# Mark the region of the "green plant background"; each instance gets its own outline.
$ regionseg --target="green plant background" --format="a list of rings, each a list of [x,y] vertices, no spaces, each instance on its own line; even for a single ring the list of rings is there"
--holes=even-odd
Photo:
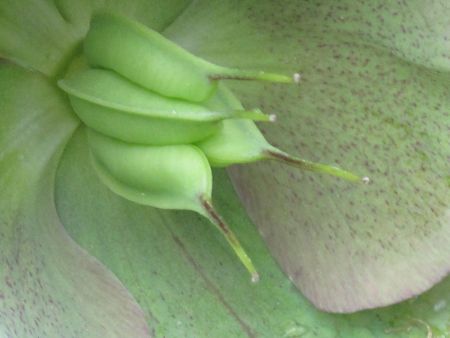
[[[380,151],[381,158],[369,158],[379,167],[379,161],[398,162],[405,168],[421,159],[430,173],[448,171],[449,147],[448,124],[449,98],[445,95],[449,82],[449,5],[444,1],[355,2],[263,1],[130,1],[26,1],[3,1],[0,5],[0,187],[0,337],[389,337],[426,337],[428,324],[436,337],[448,337],[450,329],[450,282],[448,278],[426,293],[394,306],[347,315],[328,314],[315,309],[280,270],[241,204],[225,171],[216,170],[214,179],[215,203],[234,229],[258,267],[263,278],[259,284],[253,285],[219,233],[201,217],[189,212],[163,211],[130,203],[109,192],[96,178],[89,163],[84,132],[55,83],[78,50],[92,12],[100,8],[110,8],[131,16],[158,30],[192,51],[218,63],[280,71],[302,71],[305,75],[303,86],[296,88],[253,84],[233,87],[244,102],[279,114],[280,123],[265,130],[270,140],[294,152],[296,142],[306,142],[301,154],[345,164],[375,174],[370,165],[360,164],[360,148],[349,154],[326,146],[337,132],[336,144],[344,144],[348,137],[369,131],[370,124],[381,120],[379,115],[364,114],[354,134],[342,133],[340,120],[329,120],[324,110],[362,112],[364,107],[344,100],[354,91],[364,91],[364,96],[397,131],[388,139],[381,133],[364,145],[393,141],[390,153]],[[231,170],[234,183],[263,234],[269,230],[260,217],[274,214],[280,227],[271,231],[283,234],[291,214],[280,206],[287,187],[273,185],[267,174],[274,170],[282,179],[287,173],[275,165],[259,164]],[[428,259],[428,265],[414,252],[402,259],[422,262],[424,269],[432,262],[448,261],[446,242],[450,225],[447,216],[439,229],[441,250],[431,250],[432,237],[422,237],[426,244],[417,252]],[[420,136],[424,122],[416,117],[428,112],[426,136],[434,136],[426,145],[433,155],[431,159],[402,156],[400,141]],[[368,56],[375,64],[388,65],[382,76],[376,67],[370,69],[363,80],[356,81],[344,71],[357,71],[351,51],[358,56]],[[443,208],[448,208],[448,181],[431,190],[430,201],[439,201]],[[406,123],[417,120],[408,134],[396,119],[405,112],[405,106],[414,113]],[[414,225],[432,202],[425,201],[420,213],[403,216]],[[266,190],[260,188],[262,180],[269,183],[270,191],[281,198],[270,199]],[[280,260],[280,255],[274,235],[266,239]],[[389,94],[407,88],[399,102],[390,99]],[[289,181],[294,188],[302,185],[303,173]],[[406,194],[400,201],[406,203],[413,198],[408,189],[399,189]],[[434,187],[419,180],[418,187],[427,191]],[[309,207],[312,215],[322,207],[319,203]],[[313,131],[303,123],[304,119],[315,122]],[[249,203],[249,192],[256,191],[255,203]],[[393,80],[414,78],[413,85]],[[354,122],[349,115],[340,115],[347,123]],[[299,134],[290,133],[289,127],[300,128]],[[414,278],[400,277],[414,286]],[[440,108],[431,112],[429,101]],[[386,188],[392,180],[381,182]],[[411,109],[413,101],[419,108]]]

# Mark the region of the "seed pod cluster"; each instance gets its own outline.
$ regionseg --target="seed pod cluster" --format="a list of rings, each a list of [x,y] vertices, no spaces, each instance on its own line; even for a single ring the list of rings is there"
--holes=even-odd
[[[192,210],[206,217],[221,231],[252,277],[252,281],[257,281],[259,276],[254,266],[232,231],[214,208],[212,202],[212,178],[211,167],[225,167],[232,164],[245,163],[266,159],[275,159],[304,169],[327,173],[353,181],[361,180],[358,176],[338,168],[311,162],[291,156],[270,145],[261,134],[253,121],[273,121],[273,116],[264,114],[257,109],[245,110],[235,96],[221,82],[226,79],[243,80],[257,80],[287,83],[298,82],[298,73],[292,77],[259,71],[237,70],[214,65],[191,54],[156,32],[138,23],[114,14],[104,13],[93,17],[90,28],[84,42],[84,56],[89,66],[71,74],[58,82],[61,89],[67,93],[73,109],[88,129],[88,141],[93,165],[102,182],[119,195],[134,202],[159,208]]]

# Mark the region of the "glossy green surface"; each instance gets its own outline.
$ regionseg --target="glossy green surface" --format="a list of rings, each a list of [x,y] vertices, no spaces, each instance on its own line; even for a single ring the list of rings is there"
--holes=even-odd
[[[211,196],[212,184],[211,170],[204,154],[194,146],[189,145],[155,146],[132,144],[123,142],[103,135],[89,129],[89,145],[97,172],[106,185],[116,193],[132,201],[146,205],[166,209],[192,210],[201,212],[200,197],[204,196],[207,198]]]
[[[145,26],[120,16],[109,14],[103,14],[93,17],[89,32],[84,42],[84,52],[90,65],[112,69],[124,76],[146,88],[168,97],[180,98],[197,102],[206,100],[214,91],[216,84],[212,83],[208,77],[208,72],[213,66],[202,60],[188,53],[175,44],[167,40],[158,33],[149,29]]]
[[[219,129],[219,122],[225,119],[238,118],[244,116],[254,119],[266,120],[270,118],[257,110],[245,111],[242,107],[222,107],[217,111],[203,105],[177,99],[166,98],[131,82],[112,71],[99,69],[85,69],[76,71],[70,71],[70,75],[65,79],[58,81],[58,86],[68,94],[73,108],[78,117],[88,126],[104,134],[127,142],[154,145],[185,144],[197,142],[208,137]]]
[[[183,100],[168,98],[146,89],[128,80],[114,72],[109,70],[91,68],[71,75],[67,78],[59,81],[58,84],[62,89],[70,95],[98,105],[114,109],[133,114],[149,117],[164,118],[170,120],[197,121],[216,121],[227,117],[231,117],[232,113],[225,110],[219,111],[215,111],[205,107],[203,103],[198,104]]]
[[[217,84],[217,80],[223,77],[227,78],[242,77],[246,79],[259,79],[277,82],[293,82],[292,78],[283,75],[269,74],[259,71],[254,72],[243,71],[217,66],[193,55],[172,42],[166,39],[157,32],[147,27],[120,15],[108,13],[103,13],[95,16],[92,20],[89,31],[84,42],[84,52],[88,61],[92,65],[111,69],[146,88],[168,97],[184,99],[189,101],[200,102],[207,100],[215,91]]]
[[[212,182],[211,169],[207,159],[201,150],[192,145],[170,145],[158,146],[127,143],[101,134],[91,129],[87,129],[88,141],[93,165],[102,182],[115,193],[128,200],[150,207],[175,210],[188,210],[195,211],[209,219],[225,237],[251,275],[251,280],[255,282],[259,281],[259,276],[251,260],[225,221],[215,209],[211,200]]]
[[[232,119],[234,120],[223,121],[220,125],[220,129],[208,138],[198,143],[197,146],[204,152],[212,167],[225,167],[233,164],[242,163],[246,163],[264,159],[264,151],[272,148],[267,142],[252,120],[245,119]],[[208,102],[208,107],[219,110],[238,109],[243,109],[241,104],[226,86],[220,84],[217,93]]]
[[[128,142],[133,143],[153,145],[167,145],[186,144],[198,141],[208,137],[219,129],[219,124],[221,120],[209,121],[170,119],[156,117],[150,117],[139,114],[131,114],[118,110],[94,104],[88,101],[80,99],[76,97],[70,97],[70,103],[79,118],[89,127],[109,136]]]

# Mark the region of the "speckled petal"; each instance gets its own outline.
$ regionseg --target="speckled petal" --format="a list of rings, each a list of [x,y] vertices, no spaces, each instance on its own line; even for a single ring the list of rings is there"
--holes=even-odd
[[[72,115],[66,101],[55,87],[39,74],[29,72],[7,64],[0,64],[0,141],[2,146],[0,152],[0,263],[0,337],[149,337],[150,333],[143,312],[130,294],[110,271],[72,241],[61,225],[54,203],[54,176],[62,148],[78,124]]]
[[[333,164],[371,178],[370,185],[355,185],[332,178],[301,172],[274,163],[232,168],[232,177],[246,207],[278,261],[300,290],[318,307],[326,311],[348,312],[395,303],[425,291],[447,275],[450,268],[450,145],[449,46],[450,8],[445,2],[326,1],[258,2],[247,1],[235,6],[215,3],[206,9],[199,4],[188,12],[168,30],[167,34],[195,52],[219,63],[289,72],[301,71],[303,78],[299,87],[230,83],[248,107],[258,106],[268,113],[277,113],[278,123],[262,127],[268,139],[279,148],[312,160]],[[183,25],[190,26],[196,39],[180,30]],[[225,49],[233,52],[221,53]]]

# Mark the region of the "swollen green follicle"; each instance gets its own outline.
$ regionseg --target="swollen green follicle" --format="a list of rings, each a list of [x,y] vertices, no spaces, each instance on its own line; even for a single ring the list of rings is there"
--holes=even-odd
[[[156,32],[143,25],[121,16],[109,13],[95,15],[91,22],[91,26],[84,43],[84,52],[88,61],[91,66],[111,69],[138,84],[148,89],[167,97],[178,98],[196,102],[202,102],[212,95],[216,88],[218,80],[225,79],[253,80],[286,83],[294,83],[298,77],[297,74],[291,77],[279,74],[259,71],[238,70],[215,65],[195,56]]]
[[[100,169],[99,173],[104,182],[111,190],[124,197],[135,202],[164,209],[171,209],[198,210],[197,196],[206,194],[210,196],[212,188],[212,177],[210,167],[203,153],[193,145],[175,145],[155,146],[129,143],[115,139],[88,128],[88,141],[92,157]]]
[[[130,144],[101,134],[89,128],[88,133],[88,139],[95,170],[104,184],[117,194],[129,200],[142,204],[165,209],[178,209],[191,210],[199,213],[209,219],[224,236],[234,251],[251,275],[253,281],[257,281],[259,277],[253,264],[235,235],[212,205],[211,199],[212,183],[211,169],[205,156],[197,147],[190,145],[156,146]]]
[[[268,143],[257,127],[252,121],[241,119],[232,119],[234,120],[223,121],[219,130],[210,137],[201,141],[197,145],[206,155],[212,166],[223,167],[234,164],[247,163],[263,160],[275,160],[301,169],[319,173],[322,173],[341,178],[348,181],[369,183],[369,177],[361,177],[353,173],[338,167],[310,161],[297,157],[293,156],[274,147]],[[211,98],[208,103],[210,107],[217,110],[234,108],[235,109],[242,108],[241,104],[231,91],[221,84],[215,97]]]
[[[102,133],[128,142],[158,145],[192,143],[204,139],[217,131],[221,120],[236,118],[243,118],[261,121],[270,121],[272,116],[264,114],[259,110],[232,109],[225,111],[215,111],[205,107],[201,104],[175,99],[170,99],[149,91],[135,84],[110,70],[94,69],[87,69],[73,74],[65,79],[59,81],[58,85],[68,94],[75,112],[86,125]]]
[[[276,160],[299,168],[328,174],[352,181],[369,181],[343,169],[294,157],[270,145],[258,129],[254,121],[275,122],[275,115],[265,115],[258,109],[244,109],[238,99],[222,84],[220,80],[252,80],[282,83],[300,83],[301,76],[297,72],[292,76],[260,71],[234,69],[215,65],[193,55],[149,28],[122,16],[105,13],[94,16],[84,43],[84,54],[73,67],[69,67],[67,77],[58,82],[59,87],[66,93],[74,111],[87,127],[88,141],[93,166],[102,182],[115,193],[133,202],[163,209],[192,210],[207,218],[223,235],[251,276],[253,282],[259,281],[259,274],[234,233],[213,206],[211,197],[212,191],[212,179],[211,166],[225,166],[262,160]]]
[[[223,110],[219,112],[204,106],[202,103],[196,103],[184,100],[168,98],[147,90],[112,71],[103,69],[87,69],[75,73],[64,79],[57,82],[60,88],[70,95],[102,106],[130,113],[160,118],[171,119],[203,121],[231,118],[245,118],[266,121],[270,120],[270,116],[263,114],[259,109],[249,110],[242,109],[244,108]]]

